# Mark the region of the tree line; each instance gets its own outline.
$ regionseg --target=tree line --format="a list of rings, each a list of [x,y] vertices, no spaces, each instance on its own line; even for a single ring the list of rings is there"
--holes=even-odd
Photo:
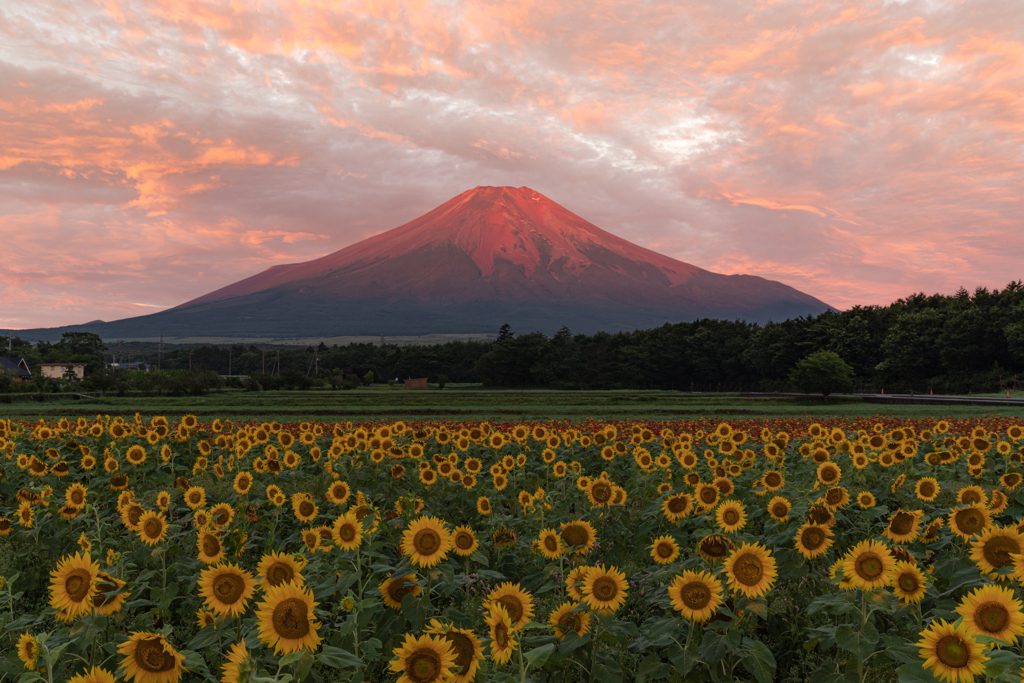
[[[793,389],[789,374],[799,361],[818,351],[833,351],[852,368],[854,391],[969,393],[1016,388],[1024,379],[1024,284],[1016,280],[1001,290],[976,289],[973,294],[962,288],[952,296],[916,294],[885,306],[865,306],[762,325],[743,322],[707,319],[632,332],[575,334],[565,327],[551,337],[536,331],[518,334],[505,324],[494,341],[454,341],[430,346],[362,343],[300,347],[261,347],[253,345],[174,347],[160,355],[154,344],[129,344],[133,360],[146,362],[180,379],[163,381],[171,393],[198,393],[225,383],[252,389],[348,388],[414,377],[427,377],[431,383],[478,383],[498,387],[540,387],[560,389],[663,389],[687,391],[777,391]],[[15,342],[12,355],[26,357],[30,363],[68,361],[88,362],[85,385],[112,392],[130,376],[103,369],[107,349],[95,334],[69,333],[57,344]],[[164,390],[152,372],[131,381]],[[247,377],[224,380],[225,374]]]

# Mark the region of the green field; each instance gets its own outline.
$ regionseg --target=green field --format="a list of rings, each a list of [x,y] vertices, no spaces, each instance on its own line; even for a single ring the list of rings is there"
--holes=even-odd
[[[179,416],[190,412],[204,419],[222,418],[294,421],[298,419],[331,420],[427,419],[506,420],[656,419],[664,420],[718,417],[725,419],[813,417],[868,417],[881,414],[897,417],[943,417],[1022,416],[1024,411],[1018,407],[882,405],[847,399],[832,399],[826,404],[819,399],[767,398],[745,398],[733,393],[697,394],[666,391],[597,391],[493,390],[474,388],[415,390],[380,386],[349,391],[311,390],[249,393],[235,390],[198,397],[112,397],[83,400],[63,399],[44,402],[26,401],[0,406],[0,418],[28,419],[131,414]]]

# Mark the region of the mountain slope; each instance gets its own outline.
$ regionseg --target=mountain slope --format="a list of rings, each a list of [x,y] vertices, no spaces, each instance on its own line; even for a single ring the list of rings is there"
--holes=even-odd
[[[638,246],[604,231],[530,188],[478,187],[454,198],[409,223],[309,262],[277,266],[161,313],[77,329],[94,328],[103,336],[212,336],[276,337],[491,332],[507,321],[519,332],[538,330],[550,333],[565,325],[577,332],[628,330],[708,317],[762,322],[819,313],[829,306],[784,284],[753,276],[716,274]]]

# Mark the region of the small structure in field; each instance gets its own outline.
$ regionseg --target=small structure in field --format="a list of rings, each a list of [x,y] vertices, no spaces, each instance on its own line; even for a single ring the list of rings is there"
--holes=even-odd
[[[32,374],[24,358],[4,357],[0,357],[0,372],[11,375],[15,382],[26,382],[32,380]]]
[[[409,389],[428,389],[427,378],[411,378],[404,381],[404,388]]]
[[[61,363],[43,363],[40,367],[42,375],[47,378],[57,379],[66,378],[70,370],[78,380],[84,378],[86,363],[78,363],[65,362]]]

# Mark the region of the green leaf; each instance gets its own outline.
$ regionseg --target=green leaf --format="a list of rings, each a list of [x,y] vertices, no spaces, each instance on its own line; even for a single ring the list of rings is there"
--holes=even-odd
[[[696,641],[692,641],[684,648],[678,645],[674,645],[668,650],[667,655],[669,659],[683,677],[690,672],[699,660],[699,648]]]
[[[364,662],[357,656],[341,648],[324,645],[316,657],[326,665],[335,668],[355,668],[364,666]]]
[[[568,631],[559,648],[559,656],[565,658],[574,651],[590,642],[590,633],[580,636],[574,631]]]
[[[997,677],[1011,669],[1018,670],[1022,659],[1019,656],[1008,650],[993,650],[988,653],[989,660],[985,666],[985,675],[989,677]]]
[[[538,668],[543,667],[546,662],[555,649],[555,645],[552,643],[548,644],[525,653],[526,659],[530,665]]]
[[[744,638],[743,643],[745,647],[750,642],[750,649],[741,657],[742,666],[761,683],[772,683],[776,667],[776,662],[770,650],[762,642]]]
[[[940,680],[933,676],[929,671],[924,669],[921,660],[915,663],[907,663],[902,665],[897,669],[898,683],[935,683]]]
[[[186,645],[185,649],[190,650],[200,650],[214,643],[218,640],[220,634],[212,626],[208,626],[201,629],[191,641]]]
[[[662,662],[660,656],[653,654],[649,654],[639,665],[636,677],[636,683],[645,683],[648,681],[665,678],[673,671],[669,664]]]
[[[278,663],[278,666],[282,668],[289,666],[300,660],[306,652],[304,649],[287,655],[281,658]]]
[[[836,643],[839,647],[852,653],[862,662],[874,651],[879,639],[879,632],[869,620],[861,631],[857,631],[849,624],[840,625],[836,630]]]
[[[713,667],[716,664],[734,649],[733,645],[728,639],[726,635],[717,633],[713,631],[706,631],[700,646],[700,650],[703,656],[704,661]]]
[[[885,654],[892,660],[902,663],[916,663],[921,661],[917,647],[911,642],[897,637],[884,635],[882,639],[886,646]]]
[[[314,661],[314,657],[309,653],[305,651],[302,651],[303,656],[295,666],[295,680],[297,683],[303,680],[308,674]]]
[[[421,630],[430,611],[429,604],[423,595],[417,596],[410,593],[405,595],[402,600],[402,613],[409,621],[414,631]]]
[[[482,565],[485,567],[490,566],[486,555],[478,550],[471,554],[469,559]]]

